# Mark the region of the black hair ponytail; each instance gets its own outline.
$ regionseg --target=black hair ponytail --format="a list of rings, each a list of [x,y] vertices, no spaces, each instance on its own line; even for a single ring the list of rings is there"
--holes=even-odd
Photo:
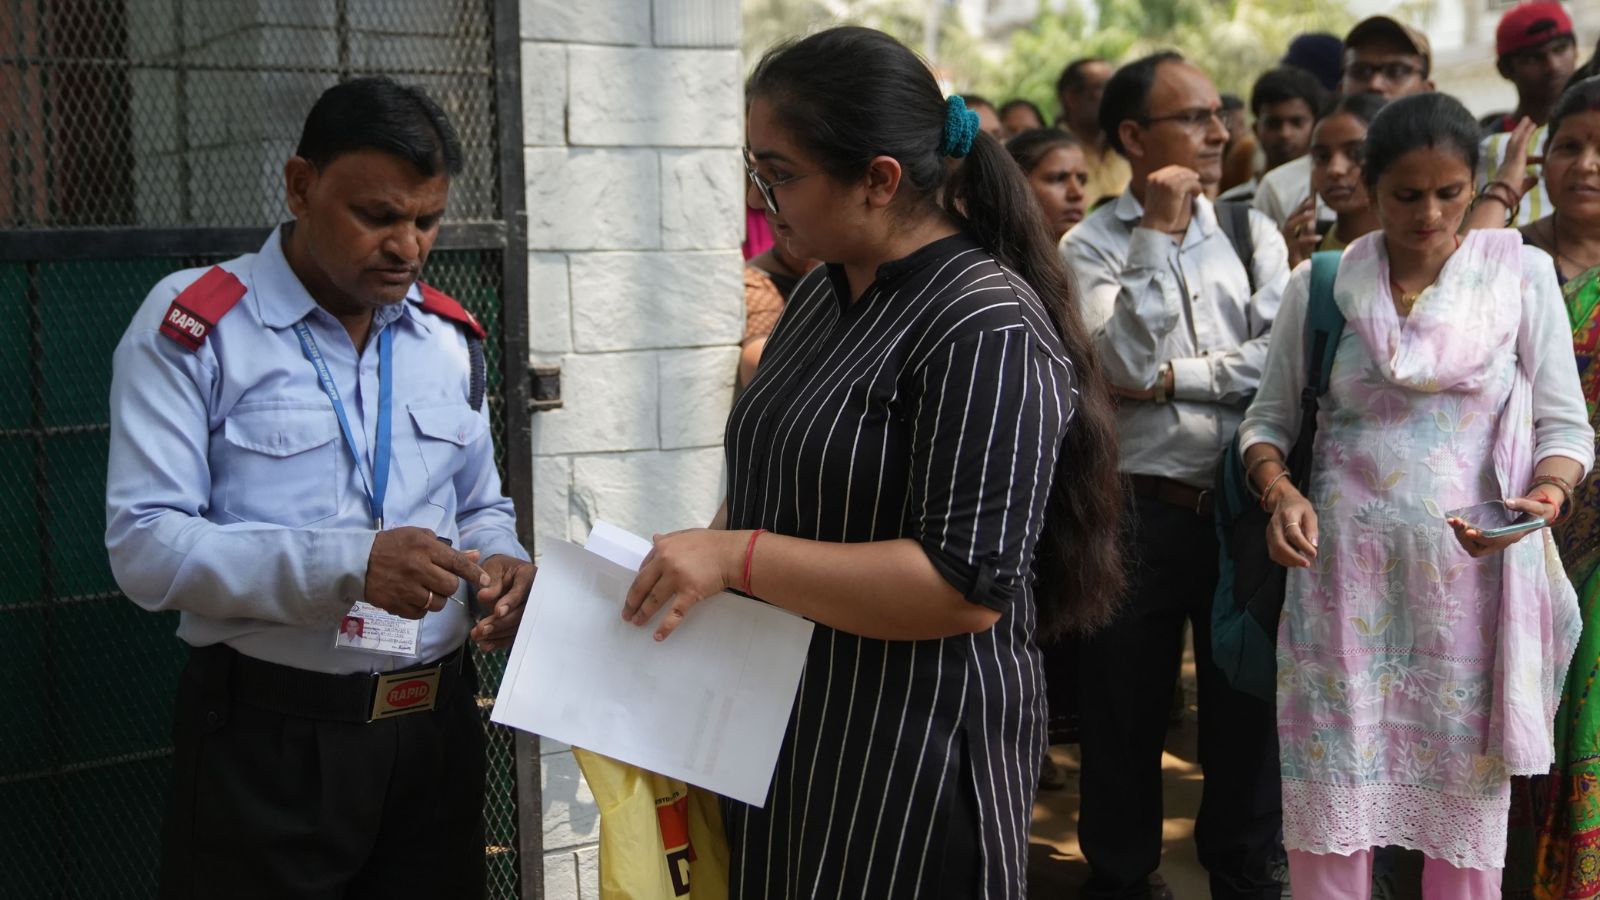
[[[895,158],[902,168],[903,215],[947,213],[993,257],[1019,274],[1049,308],[1077,379],[1076,411],[1060,455],[1042,535],[1035,552],[1036,596],[1044,632],[1095,627],[1108,621],[1122,595],[1126,579],[1118,546],[1121,491],[1111,397],[1078,307],[1076,287],[1039,210],[1036,197],[1020,168],[995,139],[979,132],[965,158],[954,161],[942,154],[946,101],[930,70],[914,53],[884,33],[864,28],[842,26],[769,51],[751,75],[746,96],[769,101],[779,123],[838,181],[859,180],[872,159],[883,154]]]

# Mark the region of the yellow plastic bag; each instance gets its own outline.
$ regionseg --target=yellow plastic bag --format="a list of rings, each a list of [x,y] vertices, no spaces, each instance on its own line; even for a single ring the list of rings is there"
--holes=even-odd
[[[728,894],[729,852],[715,795],[679,781],[575,747],[572,751],[595,797],[600,813],[600,887],[602,900],[726,900]]]

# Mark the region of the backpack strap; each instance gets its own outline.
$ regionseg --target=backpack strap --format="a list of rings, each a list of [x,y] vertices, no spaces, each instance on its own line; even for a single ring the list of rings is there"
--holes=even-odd
[[[1320,251],[1313,254],[1306,324],[1308,371],[1307,389],[1314,392],[1313,396],[1321,396],[1328,388],[1337,344],[1345,325],[1345,319],[1334,298],[1334,287],[1341,255],[1341,251]]]
[[[474,316],[453,298],[419,280],[418,285],[422,298],[421,309],[456,323],[464,330],[469,352],[470,371],[469,406],[475,410],[481,409],[486,392],[486,363],[483,343],[487,332]]]
[[[1249,204],[1239,202],[1228,201],[1216,203],[1214,208],[1217,213],[1218,224],[1232,245],[1235,253],[1245,270],[1252,296],[1257,291],[1256,276],[1253,267],[1254,245],[1250,229]]]
[[[160,325],[159,332],[191,352],[196,352],[222,317],[230,311],[247,292],[245,285],[233,274],[215,265],[177,295],[172,302]]]

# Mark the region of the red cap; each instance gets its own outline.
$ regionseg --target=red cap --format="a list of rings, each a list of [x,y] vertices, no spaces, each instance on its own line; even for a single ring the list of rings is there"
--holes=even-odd
[[[1536,0],[1517,5],[1503,14],[1496,31],[1496,54],[1501,57],[1531,47],[1539,45],[1556,38],[1573,35],[1573,27],[1569,16],[1559,3],[1551,0]]]

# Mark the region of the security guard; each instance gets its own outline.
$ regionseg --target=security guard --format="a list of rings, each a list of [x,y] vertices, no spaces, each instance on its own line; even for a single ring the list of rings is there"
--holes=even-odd
[[[145,609],[182,611],[178,635],[192,646],[176,704],[174,774],[162,838],[161,897],[474,898],[484,891],[484,743],[468,639],[489,650],[510,643],[534,575],[497,476],[482,389],[481,327],[456,302],[418,281],[462,161],[458,137],[440,108],[418,89],[365,77],[330,88],[314,105],[284,176],[292,221],[275,230],[258,253],[169,276],[151,291],[114,353],[106,547],[124,593]],[[359,618],[359,642],[341,624]]]

